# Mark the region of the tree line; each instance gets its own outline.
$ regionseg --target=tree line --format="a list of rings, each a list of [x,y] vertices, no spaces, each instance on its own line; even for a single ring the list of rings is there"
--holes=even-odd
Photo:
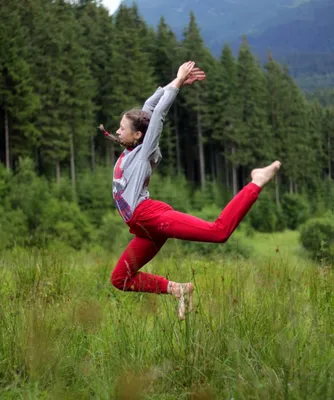
[[[61,0],[0,0],[0,21],[2,29],[0,40],[0,159],[8,170],[17,171],[21,158],[30,157],[37,173],[59,183],[62,177],[71,177],[73,196],[77,193],[77,175],[88,169],[94,171],[101,166],[112,167],[121,149],[105,139],[97,127],[102,122],[109,132],[117,129],[122,111],[142,104],[158,85],[166,85],[175,75],[180,64],[186,60],[194,60],[207,74],[207,79],[191,87],[182,89],[168,116],[161,141],[161,148],[164,159],[160,171],[166,176],[184,175],[187,180],[203,188],[210,182],[219,181],[235,194],[247,181],[250,170],[279,158],[284,166],[275,183],[275,196],[277,204],[284,193],[308,193],[311,197],[318,187],[333,176],[334,107],[329,105],[325,107],[315,99],[307,99],[289,73],[287,68],[275,61],[274,55],[269,53],[266,64],[262,66],[253,54],[245,37],[235,58],[228,44],[222,46],[220,57],[216,59],[205,45],[193,13],[189,18],[182,39],[178,39],[162,17],[157,28],[149,27],[141,17],[136,6],[127,7],[122,4],[114,17],[97,1],[81,0],[74,4]]]

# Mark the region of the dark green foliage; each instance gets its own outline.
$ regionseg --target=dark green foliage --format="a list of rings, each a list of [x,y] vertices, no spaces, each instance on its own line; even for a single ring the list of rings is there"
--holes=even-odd
[[[197,210],[190,213],[202,219],[210,222],[214,222],[219,216],[222,210],[216,205],[209,202],[207,203],[202,205],[202,207]]]
[[[183,212],[185,212],[190,209],[191,199],[191,194],[190,189],[184,177],[177,177],[173,179],[170,177],[164,177],[164,178],[157,174],[154,174],[151,179],[150,184],[149,190],[152,198],[167,202],[169,204],[177,210]]]
[[[206,182],[206,183],[204,188],[200,188],[194,191],[192,198],[192,208],[199,210],[210,208],[211,209],[216,209],[220,212],[230,199],[230,194],[224,189],[223,185],[218,184],[216,181]]]
[[[332,212],[333,214],[334,212],[334,204],[333,200],[334,194],[334,183],[331,179],[327,179],[324,181],[323,190],[323,208]]]
[[[0,250],[3,250],[7,248],[12,248],[16,246],[23,246],[29,244],[29,229],[26,217],[21,209],[11,210],[7,210],[0,206]]]
[[[151,94],[155,87],[153,65],[145,47],[145,35],[144,22],[140,17],[136,7],[128,8],[121,6],[115,18],[113,42],[114,42],[114,55],[110,61],[115,78],[112,93],[111,100],[113,115],[113,124],[117,130],[121,112],[125,110],[135,107],[141,106],[147,97]]]
[[[309,207],[307,203],[303,197],[299,195],[287,193],[283,195],[281,203],[282,211],[285,217],[286,222],[288,228],[293,230],[296,229],[309,218]]]
[[[34,170],[34,166],[31,159],[22,159],[20,163],[16,174],[12,177],[10,191],[8,196],[8,200],[13,210],[20,209],[24,212],[27,219],[29,229],[32,234],[42,221],[42,213],[45,205],[51,198],[49,190],[49,185],[46,179],[37,176]]]
[[[332,161],[331,139],[332,125],[330,110],[325,112],[318,104],[309,105],[288,72],[270,57],[264,75],[245,38],[239,50],[238,61],[234,59],[231,49],[227,44],[222,48],[220,63],[206,48],[194,14],[190,14],[190,20],[184,32],[184,38],[181,43],[162,18],[156,32],[148,28],[135,6],[128,8],[123,5],[112,19],[103,7],[92,0],[73,5],[60,1],[29,0],[31,7],[22,8],[6,7],[9,16],[12,12],[11,24],[21,25],[15,36],[22,51],[14,50],[21,56],[16,60],[26,63],[26,73],[19,72],[20,80],[26,76],[31,85],[24,85],[34,96],[35,102],[27,96],[27,102],[34,105],[39,98],[38,110],[28,108],[29,116],[22,123],[32,124],[36,132],[25,131],[18,142],[9,116],[9,132],[14,134],[10,149],[16,169],[20,153],[31,152],[37,172],[48,177],[56,175],[57,183],[71,169],[73,199],[76,195],[76,176],[89,166],[93,170],[100,164],[113,164],[119,149],[110,145],[95,128],[101,121],[112,131],[117,129],[121,112],[132,106],[140,106],[155,88],[155,84],[165,85],[175,74],[180,63],[190,57],[207,72],[207,80],[182,90],[168,117],[160,144],[164,159],[160,170],[165,176],[185,172],[187,179],[203,187],[211,180],[224,178],[226,189],[235,193],[246,183],[251,169],[278,158],[284,163],[282,178],[277,184],[277,202],[281,191],[301,192],[312,183],[312,188],[317,186],[324,170],[330,169]],[[4,132],[5,126],[1,127],[0,158],[5,163]],[[15,85],[3,91],[9,95],[16,94]],[[3,37],[3,49],[8,47],[8,35]],[[2,82],[6,82],[7,71],[3,70]],[[298,155],[307,152],[309,156],[298,159]],[[6,110],[3,106],[0,111],[2,118]],[[20,113],[25,108],[20,104]]]
[[[309,251],[313,258],[322,259],[326,262],[326,260],[332,262],[334,261],[334,219],[333,214],[329,213],[327,215],[321,218],[317,218],[311,219],[304,224],[301,228],[300,233],[301,231],[300,238],[303,247]]]
[[[184,124],[184,128],[187,133],[184,140],[185,148],[185,155],[187,167],[186,172],[187,178],[194,174],[194,169],[191,165],[196,154],[198,158],[197,169],[198,181],[203,188],[206,181],[206,169],[205,148],[210,136],[210,129],[206,122],[208,118],[209,110],[208,104],[209,98],[209,89],[207,79],[198,84],[194,85],[188,88],[184,92],[185,107]],[[212,67],[213,58],[209,51],[204,44],[194,14],[190,12],[190,17],[188,25],[184,30],[184,39],[182,43],[182,49],[181,53],[184,60],[194,60],[198,66],[208,73]]]
[[[40,246],[46,246],[51,245],[54,240],[66,243],[76,249],[80,249],[85,243],[89,242],[92,229],[87,217],[82,212],[76,203],[69,203],[65,201],[57,201],[56,199],[52,199],[47,202],[43,208],[41,222],[36,231],[36,243]]]
[[[276,207],[276,213],[277,217],[276,226],[276,231],[284,231],[287,227],[287,219],[281,206],[277,206],[279,207]]]
[[[71,185],[70,179],[67,177],[62,177],[60,181],[58,182],[52,182],[50,185],[50,191],[52,195],[52,197],[56,198],[58,200],[64,200],[68,202],[70,202],[74,201],[72,188]]]
[[[107,169],[102,169],[100,168],[93,172],[88,171],[80,176],[78,181],[77,193],[78,203],[81,209],[85,210],[90,220],[95,226],[99,226],[101,224],[103,216],[113,208],[112,187],[112,178],[111,171]]]
[[[272,197],[266,193],[261,193],[261,194],[255,205],[252,208],[250,212],[250,221],[253,228],[261,232],[275,232],[278,221],[277,207]]]
[[[334,90],[331,88],[327,88],[329,89],[318,90],[310,92],[306,92],[307,97],[309,100],[313,100],[317,99],[320,103],[322,106],[326,106],[333,105],[334,103]]]
[[[39,101],[39,96],[32,90],[33,78],[31,70],[28,62],[29,48],[26,40],[28,32],[23,23],[23,19],[21,2],[17,1],[6,2],[2,0],[0,3],[0,23],[1,27],[0,44],[0,112],[1,118],[0,131],[3,142],[8,145],[8,151],[5,150],[6,164],[8,168],[13,167],[16,159],[20,156],[31,156],[35,144],[38,136],[38,132],[33,122]],[[8,138],[6,138],[6,130],[8,134]]]
[[[178,66],[183,60],[181,53],[181,47],[174,34],[165,22],[164,18],[161,18],[155,37],[152,43],[153,47],[151,55],[153,62],[158,84],[163,86],[169,83],[176,75]],[[164,129],[164,133],[161,137],[160,145],[164,152],[164,162],[160,167],[166,174],[171,175],[175,173],[180,173],[181,165],[180,157],[179,130],[178,121],[177,121],[180,98],[177,98],[167,117]]]
[[[287,114],[287,106],[285,102],[288,95],[289,86],[286,81],[283,69],[281,65],[274,61],[271,54],[269,54],[267,63],[265,65],[265,74],[268,98],[267,99],[267,111],[268,121],[271,131],[271,141],[268,149],[272,155],[277,157],[285,154],[285,142],[288,125]]]
[[[11,177],[11,173],[2,165],[4,164],[0,164],[0,200],[2,205],[10,189],[10,185],[11,183],[10,181]]]
[[[126,246],[133,236],[128,233],[129,229],[126,224],[124,224],[117,211],[110,211],[105,214],[97,231],[94,238],[94,242],[109,252],[117,253],[119,254]]]
[[[267,91],[264,76],[245,38],[240,48],[237,63],[237,105],[239,112],[240,129],[238,133],[240,137],[240,144],[238,148],[238,165],[254,165],[255,160],[260,163],[266,163],[272,158],[268,146],[263,146],[263,143],[270,143],[272,139],[265,110],[267,98]]]

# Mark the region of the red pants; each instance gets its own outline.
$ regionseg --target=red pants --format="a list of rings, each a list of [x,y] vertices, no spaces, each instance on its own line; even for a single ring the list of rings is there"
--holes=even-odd
[[[243,218],[257,199],[262,188],[250,182],[231,200],[214,222],[208,222],[193,216],[176,211],[166,203],[148,199],[139,204],[128,224],[130,230],[135,236],[124,251],[111,275],[111,282],[117,288],[124,291],[130,291],[160,293],[167,293],[168,280],[163,277],[138,271],[157,254],[168,238],[175,238],[184,240],[206,242],[222,243],[226,241],[237,227]]]

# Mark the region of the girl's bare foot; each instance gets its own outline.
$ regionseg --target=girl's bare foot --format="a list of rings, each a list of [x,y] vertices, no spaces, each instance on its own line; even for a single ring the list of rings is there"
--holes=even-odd
[[[179,283],[170,281],[168,287],[168,293],[172,294],[175,297],[179,300],[178,307],[178,316],[180,320],[184,320],[187,312],[191,312],[193,309],[193,295],[194,287],[192,283]]]
[[[275,176],[279,169],[280,169],[281,165],[280,161],[275,161],[267,167],[255,169],[251,171],[252,182],[259,186],[261,188],[271,180]]]

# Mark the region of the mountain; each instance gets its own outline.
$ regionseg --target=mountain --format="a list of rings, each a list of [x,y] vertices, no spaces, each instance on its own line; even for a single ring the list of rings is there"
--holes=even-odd
[[[248,40],[251,45],[257,52],[261,53],[269,48],[273,49],[279,56],[290,53],[308,53],[312,52],[321,53],[327,53],[334,52],[334,0],[318,0],[304,4],[297,8],[287,10],[279,16],[271,20],[266,22],[266,29],[261,29],[260,34],[253,34],[248,36]]]
[[[201,29],[203,37],[210,48],[220,47],[223,42],[236,40],[244,34],[249,35],[260,35],[265,29],[281,25],[286,22],[292,22],[300,17],[304,20],[312,17],[313,8],[319,4],[326,3],[330,4],[334,0],[205,0],[136,0],[140,12],[143,16],[148,24],[153,25],[157,25],[162,14],[166,21],[173,29],[176,33],[181,34],[189,19],[190,10],[194,12],[197,22]],[[124,0],[123,3],[128,6],[133,4],[133,0]]]
[[[303,89],[311,90],[319,88],[334,87],[334,0],[314,0],[300,6],[286,11],[272,20],[266,21],[266,27],[258,27],[261,33],[250,35],[247,38],[253,52],[263,61],[269,49],[276,59],[284,63],[288,66],[291,73]],[[240,46],[240,41],[234,41],[232,46],[235,50]]]
[[[302,76],[312,74],[322,75],[334,73],[334,0],[190,0],[137,0],[138,9],[148,24],[156,26],[163,15],[166,21],[177,35],[181,38],[183,30],[188,24],[190,11],[193,11],[205,42],[215,55],[219,55],[224,44],[228,42],[236,54],[239,47],[242,35],[246,35],[253,52],[263,61],[269,49],[273,54],[274,58],[287,63],[295,76]],[[129,7],[133,4],[133,0],[124,0],[123,3]],[[331,80],[334,85],[334,74]],[[300,64],[301,59],[305,64]]]

